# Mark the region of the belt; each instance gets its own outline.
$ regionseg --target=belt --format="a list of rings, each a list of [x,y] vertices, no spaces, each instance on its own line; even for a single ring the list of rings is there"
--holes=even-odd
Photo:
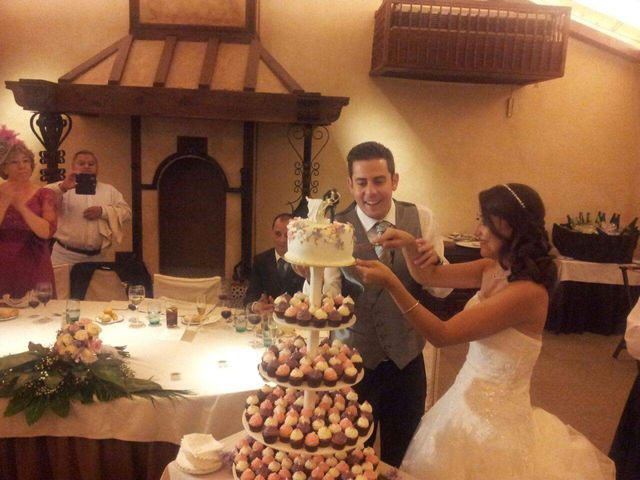
[[[75,253],[82,254],[89,256],[95,256],[100,254],[102,250],[98,249],[92,250],[87,250],[74,247],[66,245],[60,241],[61,240],[56,239],[56,242],[65,249]]]

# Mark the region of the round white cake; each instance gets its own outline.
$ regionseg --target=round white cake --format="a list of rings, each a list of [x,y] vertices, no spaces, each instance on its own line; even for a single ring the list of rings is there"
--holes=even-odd
[[[353,256],[354,244],[354,228],[350,223],[333,222],[319,223],[313,220],[296,217],[288,223],[288,250],[284,257],[290,263],[308,266],[325,266],[336,267],[352,265],[356,262]]]

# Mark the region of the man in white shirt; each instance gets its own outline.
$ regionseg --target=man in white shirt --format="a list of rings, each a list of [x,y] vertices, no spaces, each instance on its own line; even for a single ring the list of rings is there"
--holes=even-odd
[[[78,263],[111,261],[108,250],[110,246],[122,240],[122,225],[131,220],[131,210],[120,192],[110,184],[96,182],[96,193],[88,195],[78,194],[75,190],[77,185],[76,176],[80,173],[98,175],[98,159],[92,151],[82,150],[73,155],[72,172],[63,181],[48,186],[58,194],[58,224],[51,258],[54,265],[66,263],[72,265]]]

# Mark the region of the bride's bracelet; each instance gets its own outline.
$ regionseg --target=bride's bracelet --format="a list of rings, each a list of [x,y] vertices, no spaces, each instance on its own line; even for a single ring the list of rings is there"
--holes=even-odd
[[[417,300],[415,304],[414,304],[406,310],[404,311],[402,311],[402,315],[406,315],[407,314],[416,308],[421,303],[418,301]]]

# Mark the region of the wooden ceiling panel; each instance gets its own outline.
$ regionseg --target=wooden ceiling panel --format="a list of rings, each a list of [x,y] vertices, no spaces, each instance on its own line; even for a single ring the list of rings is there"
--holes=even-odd
[[[244,27],[246,13],[245,0],[139,0],[140,8],[139,22],[149,24],[200,25],[210,25],[230,27]]]
[[[180,88],[197,89],[200,77],[201,69],[207,46],[205,42],[186,42],[178,41],[169,72],[167,77],[166,86],[172,88]]]
[[[127,64],[122,77],[121,85],[126,86],[143,86],[152,87],[154,81],[157,69],[164,47],[165,41],[142,41],[136,40],[133,44],[130,52]]]
[[[211,90],[231,90],[242,91],[244,84],[244,77],[249,51],[249,45],[243,44],[221,43],[218,50],[218,55],[215,69],[211,84]]]

